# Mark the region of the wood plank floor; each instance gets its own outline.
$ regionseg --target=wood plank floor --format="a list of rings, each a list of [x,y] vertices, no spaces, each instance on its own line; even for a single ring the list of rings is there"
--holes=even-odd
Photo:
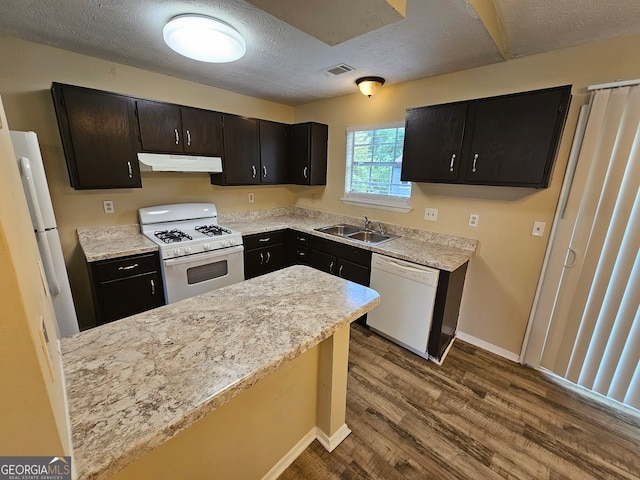
[[[347,405],[347,422],[353,433],[330,454],[316,441],[281,475],[280,480],[303,479],[546,479],[553,480],[614,479],[640,479],[640,415],[612,408],[604,403],[587,398],[550,377],[529,368],[516,364],[457,340],[441,367],[412,354],[358,325],[353,325],[349,366]]]

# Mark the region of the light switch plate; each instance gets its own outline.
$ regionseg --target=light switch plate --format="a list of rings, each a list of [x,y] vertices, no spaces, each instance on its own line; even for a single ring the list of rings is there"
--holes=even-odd
[[[533,226],[532,233],[530,233],[534,236],[543,236],[546,224],[545,222],[537,221],[535,221]]]
[[[249,203],[254,203],[255,200],[254,193],[250,192],[252,193],[248,193],[248,199]]]

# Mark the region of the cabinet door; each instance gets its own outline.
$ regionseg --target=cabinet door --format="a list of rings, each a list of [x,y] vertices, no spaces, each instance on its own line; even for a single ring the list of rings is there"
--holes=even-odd
[[[258,130],[257,119],[242,117],[223,113],[223,129],[224,147],[223,166],[224,183],[230,185],[256,184],[260,183],[259,168]]]
[[[337,261],[336,257],[320,251],[311,249],[309,257],[309,265],[314,268],[332,274],[336,274],[337,270]]]
[[[406,116],[404,145],[402,163],[401,180],[409,181],[449,182],[458,179],[468,103],[461,102],[413,109],[408,110]]]
[[[134,99],[105,92],[53,83],[52,92],[71,184],[76,189],[122,188],[141,187],[141,183],[137,153],[138,149],[136,136]]]
[[[197,155],[218,156],[222,156],[222,114],[218,112],[186,107],[181,107],[181,114],[183,134],[182,135],[185,153]]]
[[[290,161],[290,126],[286,124],[261,120],[260,119],[259,125],[260,161],[260,182],[266,184],[281,184],[288,183],[289,179]]]
[[[99,323],[105,323],[155,308],[164,304],[164,297],[162,280],[158,272],[150,273],[111,281],[100,284],[102,299],[102,318],[99,319]]]
[[[525,186],[539,188],[543,188],[547,186],[561,131],[566,115],[570,93],[570,87],[557,88],[480,100],[470,103],[469,118],[473,131],[469,149],[465,154],[468,160],[465,182],[475,184]]]
[[[142,149],[149,152],[183,153],[183,144],[180,107],[176,105],[142,100],[137,100],[136,103]]]
[[[245,250],[244,257],[245,279],[249,279],[261,275],[284,268],[285,264],[285,244],[278,244],[267,247],[250,250]]]
[[[363,285],[368,286],[370,281],[370,269],[364,266],[353,263],[343,259],[337,259],[337,267],[336,274],[340,277],[357,283]]]
[[[328,125],[311,122],[291,126],[291,182],[295,184],[306,185],[326,185]]]

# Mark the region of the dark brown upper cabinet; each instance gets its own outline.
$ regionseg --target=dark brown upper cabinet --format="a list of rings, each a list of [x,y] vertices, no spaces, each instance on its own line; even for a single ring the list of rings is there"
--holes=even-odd
[[[258,124],[259,128],[260,162],[260,182],[264,184],[284,184],[289,182],[290,166],[291,125],[263,120],[259,120]]]
[[[135,111],[135,99],[129,97],[96,90],[57,83],[52,83],[52,94],[71,185],[75,189],[134,188],[142,187],[137,156],[139,147],[137,143]]]
[[[182,153],[195,155],[216,156],[222,156],[222,114],[218,112],[177,105],[145,100],[136,100],[136,107],[142,150],[146,152],[165,153]]]
[[[223,160],[223,173],[211,175],[211,183],[222,185],[251,185],[260,183],[260,167],[258,133],[258,121],[253,118],[243,117],[224,113],[223,118],[223,133],[224,151],[222,156]]]
[[[539,188],[548,187],[558,145],[569,107],[571,86],[553,88],[449,104],[415,108],[407,110],[404,153],[401,178],[406,181],[452,183]]]
[[[433,181],[448,182],[457,180],[461,159],[463,138],[464,134],[468,107],[466,101],[423,108],[409,109],[406,114],[403,162],[401,180],[422,181]]]
[[[328,125],[312,122],[297,124],[291,126],[291,183],[302,185],[326,185],[327,161]]]

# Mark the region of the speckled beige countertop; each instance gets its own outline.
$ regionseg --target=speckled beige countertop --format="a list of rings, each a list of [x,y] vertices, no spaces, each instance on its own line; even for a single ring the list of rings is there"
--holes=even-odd
[[[375,307],[379,302],[379,295],[371,289],[304,266],[294,266],[101,326],[62,340],[62,349],[70,412],[74,457],[79,479],[103,479],[112,475],[274,371],[281,365],[315,346],[339,329]]]
[[[136,224],[125,225],[77,228],[77,233],[79,242],[88,262],[90,262],[139,254],[156,251],[158,250],[157,245],[140,233],[140,225]]]
[[[280,229],[289,228],[335,241],[353,245],[381,254],[448,271],[453,271],[469,260],[474,254],[477,247],[477,240],[438,233],[390,224],[383,225],[386,232],[401,236],[400,237],[377,245],[368,244],[316,231],[317,228],[340,223],[362,225],[363,219],[296,207],[290,207],[229,214],[219,214],[218,221],[221,225],[240,231],[244,235],[259,233]],[[107,227],[90,227],[78,229],[80,244],[88,262],[157,250],[157,246],[140,234],[138,225]]]

